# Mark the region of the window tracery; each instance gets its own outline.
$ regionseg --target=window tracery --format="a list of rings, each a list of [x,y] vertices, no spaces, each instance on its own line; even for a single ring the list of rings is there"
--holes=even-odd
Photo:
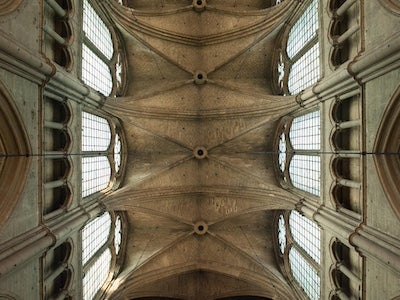
[[[299,116],[288,116],[282,119],[278,132],[279,132],[278,140],[276,146],[278,150],[277,159],[277,168],[281,181],[282,187],[293,187],[317,196],[321,195],[320,194],[320,110],[315,110]]]
[[[82,112],[82,196],[85,197],[101,191],[105,192],[112,188],[116,178],[120,175],[120,171],[122,160],[122,144],[119,131],[110,126],[108,119],[86,112]]]
[[[289,32],[283,37],[287,39],[281,49],[277,49],[278,54],[276,58],[277,69],[275,71],[277,93],[285,95],[290,94],[296,94],[317,82],[320,76],[320,65],[319,58],[320,54],[318,36],[319,27],[318,6],[318,0],[312,0],[298,18],[290,29],[285,29]]]
[[[296,211],[286,211],[278,214],[277,221],[277,246],[280,258],[283,262],[283,271],[289,278],[293,278],[296,283],[295,289],[304,294],[310,299],[320,299],[320,258],[321,254],[320,241],[320,230],[317,224],[305,217]]]
[[[120,252],[123,239],[122,224],[122,216],[118,213],[110,212],[106,212],[88,222],[81,231],[81,241],[82,245],[81,262],[83,271],[82,286],[83,299],[89,300],[94,298],[105,284],[109,283],[118,271],[117,260]]]
[[[97,11],[93,3],[89,0],[83,0],[83,31],[84,35],[83,39],[82,48],[81,77],[84,83],[106,96],[113,95],[120,95],[124,93],[126,83],[125,74],[126,63],[122,48],[122,42],[118,37],[117,33],[107,24]]]

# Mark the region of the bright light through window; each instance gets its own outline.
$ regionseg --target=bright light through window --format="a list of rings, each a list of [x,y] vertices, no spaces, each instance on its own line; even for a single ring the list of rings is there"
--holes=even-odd
[[[320,78],[319,63],[319,52],[318,31],[319,27],[318,10],[318,0],[313,0],[293,26],[290,31],[286,48],[286,52],[289,59],[290,68],[287,85],[290,94],[296,94],[315,83]]]
[[[316,196],[320,196],[320,157],[313,155],[294,155],[290,163],[289,172],[292,184],[297,188],[316,195]]]
[[[293,26],[289,34],[287,45],[287,53],[289,58],[293,58],[307,43],[311,41],[313,37],[317,36],[318,30],[318,0],[313,0],[312,2],[301,16],[296,22]]]
[[[108,276],[110,270],[111,260],[111,251],[107,248],[89,268],[85,274],[83,278],[83,300],[93,300],[96,294],[105,282]]]
[[[121,161],[121,142],[119,136],[120,135],[116,135],[115,142],[114,150],[114,154],[115,168],[116,172],[119,172]]]
[[[320,150],[320,111],[318,110],[313,112],[297,117],[293,120],[290,130],[289,135],[291,143],[294,149],[299,150]]]
[[[91,50],[84,44],[82,46],[82,80],[94,89],[106,95],[110,94],[112,90],[112,78],[109,66],[103,61]]]
[[[122,227],[121,220],[120,216],[117,216],[115,223],[115,228],[114,245],[117,256],[120,250],[122,238]]]
[[[283,255],[286,245],[286,232],[284,216],[282,215],[280,215],[278,222],[278,241],[280,250]]]
[[[104,213],[104,214],[96,218],[91,221],[83,228],[82,233],[82,264],[86,264],[87,261],[106,243],[109,237],[110,233],[111,223],[111,219],[109,213]]]
[[[110,67],[111,60],[114,53],[114,49],[112,37],[110,31],[89,2],[88,0],[83,0],[83,30],[85,35],[83,40],[82,49],[82,80],[89,86],[107,96],[110,95],[113,88],[113,82]]]
[[[286,160],[286,143],[285,134],[282,134],[280,138],[279,145],[279,163],[281,171],[284,172]]]
[[[107,151],[111,140],[111,134],[110,127],[106,119],[100,117],[86,112],[82,112],[82,151]]]
[[[298,60],[293,64],[290,70],[289,74],[288,83],[288,87],[290,94],[295,94],[300,92],[309,86],[317,82],[320,76],[319,67],[319,44],[317,43],[309,50]]]
[[[113,49],[113,43],[110,31],[93,8],[89,3],[88,0],[83,0],[83,30],[86,36],[97,48],[101,53],[105,55],[108,60],[112,58],[114,50]]]
[[[320,197],[320,158],[319,154],[320,146],[320,112],[319,110],[294,118],[294,119],[290,128],[289,135],[289,139],[296,153],[292,158],[289,165],[289,175],[293,186],[297,188],[313,194]]]
[[[111,175],[111,171],[110,164],[108,158],[104,156],[87,157],[83,156],[82,159],[82,197],[85,197],[89,195],[102,190],[108,187],[110,180]]]
[[[296,211],[292,211],[289,218],[289,223],[291,232],[294,239],[298,245],[302,248],[319,264],[320,262],[320,230],[317,224],[305,217],[301,215]]]
[[[289,252],[289,260],[291,271],[293,276],[302,288],[307,295],[311,300],[320,300],[320,278],[318,274],[302,255],[298,252],[296,248],[292,247]]]

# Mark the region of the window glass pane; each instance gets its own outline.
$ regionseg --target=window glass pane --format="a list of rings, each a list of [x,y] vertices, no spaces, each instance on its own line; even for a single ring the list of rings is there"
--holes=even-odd
[[[283,215],[280,215],[278,222],[278,238],[279,246],[281,253],[285,253],[284,252],[286,245],[286,234],[285,221]]]
[[[317,224],[305,217],[301,215],[296,211],[292,211],[289,220],[289,224],[292,236],[296,243],[302,248],[319,264],[320,262],[320,230]]]
[[[320,157],[315,155],[294,155],[290,163],[289,169],[289,173],[291,181],[294,187],[300,189],[318,196],[320,195]]]
[[[292,145],[295,150],[320,150],[320,112],[319,110],[294,118],[289,133],[289,137]]]
[[[111,93],[113,84],[109,66],[103,61],[91,50],[84,44],[82,46],[82,80],[88,85],[94,89],[102,93],[107,96]]]
[[[96,157],[82,157],[82,198],[96,192],[100,191],[108,187],[110,181],[111,171],[109,160],[104,156],[100,156]]]
[[[117,216],[115,223],[115,229],[114,244],[116,253],[118,256],[118,252],[119,254],[122,238],[122,231],[121,220],[120,216]]]
[[[317,43],[294,63],[291,68],[289,74],[288,83],[288,87],[290,94],[296,94],[315,83],[319,78],[320,74],[319,69],[319,44]]]
[[[116,70],[116,78],[118,87],[120,88],[122,84],[122,74],[123,70],[121,58],[121,54],[119,54],[117,58],[117,62],[115,66]]]
[[[116,135],[115,141],[114,154],[115,168],[116,172],[119,172],[121,161],[121,142],[119,136],[120,135]]]
[[[296,22],[293,26],[289,34],[287,45],[287,53],[289,58],[293,58],[313,37],[317,35],[318,25],[318,0],[313,0],[312,2],[301,16]]]
[[[107,151],[111,140],[111,133],[109,124],[106,119],[100,117],[86,112],[82,112],[82,151]]]
[[[281,171],[283,172],[285,168],[286,158],[286,141],[285,136],[283,133],[280,138],[279,145],[279,163]]]
[[[320,300],[320,278],[316,271],[312,267],[296,249],[292,247],[289,253],[289,262],[292,274],[295,279],[303,289],[307,296],[312,300]]]
[[[108,247],[90,267],[85,274],[83,278],[83,300],[92,300],[96,294],[102,286],[107,278],[110,270],[111,260],[111,253]]]
[[[86,37],[109,59],[111,59],[113,55],[113,43],[110,31],[93,8],[88,2],[88,0],[83,0],[83,29]]]
[[[109,213],[104,213],[104,214],[96,218],[91,221],[83,228],[82,233],[82,265],[86,264],[86,263],[107,241],[109,237],[111,225],[111,219]]]

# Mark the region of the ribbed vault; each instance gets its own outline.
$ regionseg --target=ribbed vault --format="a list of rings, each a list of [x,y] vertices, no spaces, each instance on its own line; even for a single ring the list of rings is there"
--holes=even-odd
[[[126,211],[130,230],[126,248],[126,256],[122,274],[112,287],[114,299],[131,299],[143,297],[167,297],[179,299],[213,299],[246,295],[279,299],[291,298],[290,289],[280,273],[275,259],[274,230],[274,210],[294,208],[298,200],[291,194],[278,187],[275,179],[272,150],[276,127],[281,117],[297,108],[295,98],[272,95],[272,58],[278,33],[287,19],[295,9],[299,2],[287,0],[278,5],[270,7],[269,1],[207,1],[204,11],[192,5],[192,1],[154,1],[127,1],[125,8],[110,0],[104,4],[122,33],[126,44],[129,87],[125,97],[108,99],[104,108],[121,119],[126,134],[128,151],[126,177],[121,188],[105,198],[104,203],[109,209]]]

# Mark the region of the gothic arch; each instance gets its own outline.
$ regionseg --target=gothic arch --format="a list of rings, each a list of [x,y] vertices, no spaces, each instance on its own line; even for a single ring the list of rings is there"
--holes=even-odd
[[[18,6],[24,1],[22,0],[0,0],[0,16],[6,15],[6,14],[10,13],[18,8]]]
[[[31,148],[26,130],[19,112],[5,86],[0,81],[0,120],[2,120],[0,124],[0,224],[1,226],[10,215],[17,202],[24,185],[27,175],[31,159],[30,156],[31,152]]]
[[[380,181],[389,200],[392,207],[399,218],[400,218],[400,187],[398,184],[398,180],[400,177],[400,157],[399,153],[400,147],[400,131],[398,130],[400,127],[400,87],[398,87],[387,106],[380,124],[374,146],[374,153],[375,151],[374,159]]]
[[[389,11],[397,15],[400,15],[400,1],[398,0],[379,0],[383,7],[384,7]]]

